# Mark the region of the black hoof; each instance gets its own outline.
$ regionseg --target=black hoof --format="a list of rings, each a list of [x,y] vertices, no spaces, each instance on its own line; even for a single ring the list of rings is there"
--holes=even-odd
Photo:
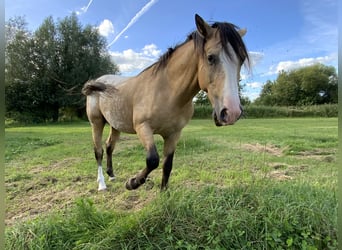
[[[115,177],[112,169],[108,169],[108,167],[106,172],[110,178],[114,178]]]
[[[140,186],[145,183],[145,178],[143,178],[139,181],[137,181],[137,178],[133,178],[129,179],[126,183],[126,189],[130,190],[134,190],[138,188]]]

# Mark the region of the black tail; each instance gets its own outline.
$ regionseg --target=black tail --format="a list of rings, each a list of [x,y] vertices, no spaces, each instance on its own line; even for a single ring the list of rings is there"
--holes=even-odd
[[[98,92],[102,92],[106,90],[107,88],[106,84],[105,84],[101,82],[97,82],[93,80],[89,80],[91,81],[86,82],[83,88],[82,89],[82,94],[86,95],[86,96],[90,95],[94,92],[96,91]]]

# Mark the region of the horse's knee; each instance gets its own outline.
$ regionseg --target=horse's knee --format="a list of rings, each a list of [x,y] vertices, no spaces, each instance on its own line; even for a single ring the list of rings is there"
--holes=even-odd
[[[102,148],[98,149],[99,148],[95,147],[94,148],[95,159],[98,161],[102,161],[103,157],[103,150]]]

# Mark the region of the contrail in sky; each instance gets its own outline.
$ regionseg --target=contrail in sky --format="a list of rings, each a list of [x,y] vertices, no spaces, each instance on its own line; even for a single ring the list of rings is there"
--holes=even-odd
[[[150,9],[158,0],[150,0],[130,21],[126,26],[114,39],[107,47],[109,47],[113,45],[121,36],[125,31],[131,27],[134,23],[138,21],[138,19]]]
[[[87,12],[88,8],[89,8],[93,1],[94,0],[90,0],[87,6],[82,7],[81,10],[82,11],[76,11],[76,14],[79,15]]]

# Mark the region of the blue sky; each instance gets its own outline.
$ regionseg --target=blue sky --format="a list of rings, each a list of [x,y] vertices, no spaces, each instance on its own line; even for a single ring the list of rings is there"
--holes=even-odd
[[[115,62],[119,65],[122,75],[134,75],[157,60],[166,49],[183,41],[188,33],[195,29],[194,16],[196,12],[207,21],[225,21],[233,23],[242,28],[247,28],[247,35],[243,38],[252,59],[252,71],[242,71],[242,81],[245,85],[244,94],[253,100],[258,96],[263,84],[268,80],[274,80],[280,70],[289,70],[319,62],[337,67],[338,55],[338,11],[337,0],[288,0],[284,1],[254,0],[242,0],[238,1],[224,0],[112,0],[5,0],[5,19],[16,16],[25,16],[29,30],[34,31],[46,17],[51,16],[56,20],[69,15],[73,12],[77,13],[80,22],[85,25],[89,24],[99,27],[100,33],[105,36],[109,45],[108,49]]]

